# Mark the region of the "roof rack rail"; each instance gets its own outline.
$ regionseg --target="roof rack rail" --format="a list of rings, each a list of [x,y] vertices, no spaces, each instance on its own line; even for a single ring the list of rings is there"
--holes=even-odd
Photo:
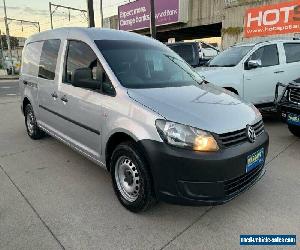
[[[289,37],[284,36],[260,37],[257,38],[252,40],[251,39],[247,40],[244,40],[244,38],[241,42],[237,42],[233,45],[250,44],[255,44],[255,45],[266,42],[276,41],[293,40],[300,40],[300,36],[299,37],[295,35],[300,35],[300,34],[299,33],[295,33],[293,37],[291,36],[287,36]]]

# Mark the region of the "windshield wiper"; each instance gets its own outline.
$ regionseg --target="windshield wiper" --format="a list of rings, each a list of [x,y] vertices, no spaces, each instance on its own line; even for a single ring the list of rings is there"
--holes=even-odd
[[[227,65],[209,65],[209,67],[232,67],[237,66],[233,64],[229,64]]]
[[[165,54],[164,54],[166,57],[174,63],[185,72],[196,82],[201,85],[203,82],[204,81],[199,82],[196,78],[195,80],[195,76],[189,72],[176,62],[175,62],[176,60],[180,62],[183,62],[184,64],[184,61],[180,60],[179,59],[169,55]]]
[[[230,64],[228,65],[224,65],[221,67],[233,67],[237,65],[234,64]]]

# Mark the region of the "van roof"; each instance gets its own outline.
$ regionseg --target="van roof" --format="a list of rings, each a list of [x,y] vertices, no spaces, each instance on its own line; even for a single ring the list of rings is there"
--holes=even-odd
[[[53,39],[60,39],[63,37],[75,37],[79,38],[84,39],[84,38],[94,40],[130,40],[141,41],[149,43],[154,43],[157,45],[161,43],[154,39],[132,32],[123,31],[111,29],[101,28],[96,28],[74,27],[62,27],[64,28],[59,28],[38,33],[33,35],[27,39],[26,43],[42,40]]]

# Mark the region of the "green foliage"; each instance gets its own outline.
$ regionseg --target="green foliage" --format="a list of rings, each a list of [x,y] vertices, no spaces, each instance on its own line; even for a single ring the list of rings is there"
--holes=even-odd
[[[249,3],[261,2],[263,0],[237,0],[238,4],[241,5]]]
[[[10,37],[11,48],[13,49],[18,47],[19,46],[19,42],[17,38],[15,37]],[[6,36],[5,35],[1,35],[2,43],[5,50],[8,49],[7,44]]]
[[[241,34],[243,31],[244,30],[243,27],[229,27],[227,28],[222,28],[222,35],[226,34],[234,36],[235,34],[235,36]]]

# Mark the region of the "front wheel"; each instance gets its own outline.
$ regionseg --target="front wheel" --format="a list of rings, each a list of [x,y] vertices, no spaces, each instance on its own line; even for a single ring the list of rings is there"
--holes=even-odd
[[[117,146],[112,155],[111,164],[111,173],[113,184],[114,190],[119,200],[124,207],[133,212],[137,212],[144,211],[150,208],[156,201],[153,190],[153,187],[150,174],[145,161],[141,154],[133,142],[125,142]]]
[[[289,124],[288,127],[290,132],[294,135],[298,137],[300,137],[300,127],[298,126],[293,125]]]

